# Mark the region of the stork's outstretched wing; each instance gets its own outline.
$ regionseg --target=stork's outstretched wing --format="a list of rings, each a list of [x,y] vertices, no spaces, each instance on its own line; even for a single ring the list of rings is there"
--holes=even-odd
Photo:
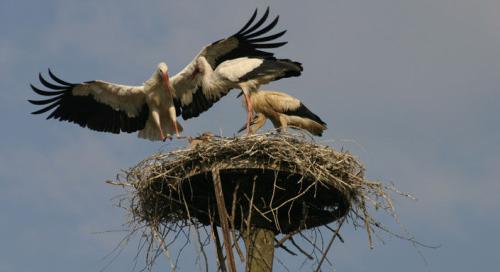
[[[31,114],[41,114],[46,112],[50,112],[46,119],[54,118],[63,121],[73,122],[83,127],[98,131],[116,133],[125,132],[129,133],[143,129],[148,118],[149,110],[145,100],[145,96],[142,86],[129,86],[110,83],[98,80],[75,84],[66,82],[58,78],[49,69],[49,76],[55,83],[48,82],[40,73],[39,78],[42,85],[51,90],[49,91],[42,90],[32,85],[31,87],[35,93],[48,98],[41,100],[28,100],[31,104],[44,106]]]
[[[250,19],[239,31],[227,38],[216,41],[211,44],[204,47],[193,60],[180,72],[171,78],[171,81],[175,90],[175,97],[174,102],[176,106],[177,115],[182,115],[185,120],[194,117],[207,110],[222,97],[226,95],[230,90],[229,88],[220,88],[207,90],[202,87],[200,75],[193,76],[196,70],[196,64],[199,57],[204,57],[214,71],[220,63],[225,61],[243,57],[256,58],[273,58],[273,53],[264,50],[283,46],[287,42],[272,42],[285,34],[286,30],[273,34],[266,35],[278,24],[279,16],[276,16],[271,22],[264,26],[269,16],[269,6],[262,17],[256,21],[257,13],[257,9],[255,10]]]
[[[266,21],[269,15],[269,6],[262,17],[254,24],[257,13],[257,9],[256,9],[248,22],[238,32],[227,38],[215,42],[203,48],[199,54],[205,57],[212,67],[214,69],[221,63],[226,60],[242,57],[272,57],[273,53],[261,50],[261,49],[276,48],[284,45],[288,42],[267,43],[281,37],[286,33],[286,30],[270,35],[264,36],[277,25],[280,16],[276,16],[274,20],[265,27],[261,27]]]

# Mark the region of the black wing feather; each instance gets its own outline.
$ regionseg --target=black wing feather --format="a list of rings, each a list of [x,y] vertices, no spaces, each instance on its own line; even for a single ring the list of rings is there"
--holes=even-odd
[[[51,83],[47,81],[42,77],[41,73],[39,73],[39,79],[42,84],[43,85],[48,88],[54,90],[64,90],[68,88],[68,86],[58,86]]]
[[[274,20],[268,25],[260,30],[251,34],[245,35],[247,39],[251,39],[252,38],[266,33],[276,26],[279,20],[279,16],[276,16]]]
[[[59,103],[54,103],[52,104],[51,104],[46,107],[36,111],[35,111],[30,114],[39,114],[44,113],[50,110],[59,105]],[[29,102],[33,104],[34,103],[30,100],[28,100]],[[47,119],[49,119],[48,117]]]
[[[69,83],[58,78],[49,69],[49,77],[61,86],[49,82],[39,73],[40,82],[46,87],[55,91],[44,91],[39,89],[32,85],[30,85],[34,92],[42,96],[49,96],[50,98],[43,100],[28,100],[31,104],[46,106],[39,110],[32,112],[32,114],[41,114],[54,109],[48,116],[47,119],[56,119],[62,121],[66,121],[75,123],[83,127],[98,131],[116,133],[124,132],[131,133],[143,129],[149,116],[149,110],[146,102],[137,117],[129,117],[125,111],[118,111],[107,105],[96,101],[91,95],[85,96],[76,96],[72,94],[73,87],[78,86],[78,84]]]
[[[252,24],[256,17],[258,9],[256,8],[253,13],[251,17],[247,23],[235,34],[239,34],[243,32]]]
[[[286,30],[269,36],[261,37],[273,29],[277,24],[279,20],[279,16],[276,16],[270,24],[262,28],[261,27],[269,17],[269,7],[267,7],[266,11],[258,21],[254,24],[258,10],[255,10],[250,19],[241,30],[226,39],[219,40],[211,44],[215,44],[233,38],[237,39],[238,43],[237,47],[230,51],[217,57],[212,64],[212,68],[215,70],[218,65],[224,61],[241,57],[271,57],[275,55],[273,53],[260,50],[259,49],[280,47],[286,44],[286,42],[271,43],[267,44],[262,42],[272,41],[280,37],[285,34]]]
[[[279,33],[264,37],[248,40],[249,42],[254,43],[265,42],[273,40],[278,38],[282,36],[286,33],[286,30],[280,32]]]
[[[61,100],[66,94],[62,94],[60,95],[49,99],[43,100],[27,100],[31,103],[35,105],[44,105],[52,103],[52,102]]]
[[[254,44],[255,48],[275,48],[280,47],[288,43],[286,42],[279,42],[277,43],[260,44]]]
[[[283,78],[300,76],[303,69],[301,63],[289,60],[290,59],[277,59],[273,57],[267,57],[269,58],[264,58],[262,63],[251,71],[239,78],[239,81],[242,82],[255,78],[266,75],[274,75],[274,80],[282,79]]]
[[[41,90],[34,86],[35,85],[30,84],[30,86],[34,92],[40,95],[45,96],[53,96],[61,94],[66,92],[65,90],[59,91],[53,91],[49,92]]]
[[[240,33],[240,35],[245,36],[245,35],[250,33],[260,27],[266,20],[269,15],[270,8],[268,6],[264,14],[258,22],[245,31]]]
[[[176,108],[177,116],[182,115],[182,118],[185,120],[192,118],[197,117],[203,112],[207,110],[213,106],[213,104],[229,93],[230,89],[228,89],[224,92],[222,92],[220,97],[214,98],[209,98],[204,95],[201,87],[199,87],[193,95],[191,103],[186,105],[182,106],[180,101],[174,98],[174,105]]]
[[[274,54],[259,49],[275,48],[283,46],[287,42],[276,42],[266,43],[277,39],[285,34],[286,30],[266,36],[266,34],[276,26],[279,20],[279,16],[276,16],[270,23],[263,27],[269,16],[270,10],[268,6],[262,17],[255,22],[257,15],[257,8],[250,18],[241,29],[230,37],[213,42],[211,45],[225,42],[231,39],[237,39],[237,46],[233,49],[223,54],[217,56],[209,62],[214,70],[218,65],[227,60],[243,57],[266,58],[273,58]],[[218,97],[206,97],[200,86],[193,95],[192,102],[186,105],[181,105],[180,100],[174,99],[174,104],[178,115],[182,115],[183,119],[187,119],[199,116],[199,114],[207,110],[216,102],[226,95],[229,91],[228,89]],[[209,45],[207,50],[211,50]]]
[[[76,84],[69,83],[65,81],[62,80],[54,75],[50,69],[48,69],[48,73],[51,78],[51,79],[60,84],[66,86],[75,86]]]

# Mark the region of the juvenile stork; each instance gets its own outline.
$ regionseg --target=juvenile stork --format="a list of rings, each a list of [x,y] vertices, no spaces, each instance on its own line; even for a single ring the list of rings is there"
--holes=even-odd
[[[262,84],[285,77],[300,76],[302,69],[301,64],[287,59],[276,59],[272,53],[262,50],[284,46],[285,42],[270,42],[285,34],[286,30],[270,35],[266,34],[277,25],[279,16],[263,27],[269,15],[269,7],[256,23],[257,9],[252,15],[249,21],[235,34],[205,46],[187,66],[174,76],[169,76],[167,65],[162,63],[151,79],[142,86],[125,86],[99,81],[92,81],[79,84],[70,84],[59,79],[49,72],[49,76],[60,86],[50,83],[40,76],[40,83],[53,91],[44,91],[31,86],[38,95],[55,97],[44,100],[29,100],[36,105],[47,105],[46,107],[32,113],[39,114],[55,108],[48,117],[73,122],[90,129],[115,133],[141,131],[138,136],[154,140],[164,140],[174,132],[179,136],[182,129],[175,118],[180,115],[186,120],[198,116],[234,88],[242,89],[245,96],[247,115],[247,132],[252,118],[253,107],[247,96]]]
[[[318,136],[322,136],[323,131],[327,129],[327,125],[317,115],[312,112],[299,100],[283,92],[262,90],[258,90],[250,93],[250,99],[254,105],[254,109],[257,114],[250,127],[250,133],[254,133],[261,128],[265,124],[267,119],[270,119],[274,127],[284,130],[289,126],[303,129],[308,131],[312,134]],[[247,126],[243,126],[238,132],[243,131]]]

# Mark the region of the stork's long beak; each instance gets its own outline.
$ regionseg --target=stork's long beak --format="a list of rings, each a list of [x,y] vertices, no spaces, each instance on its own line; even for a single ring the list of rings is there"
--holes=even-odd
[[[168,96],[171,97],[172,97],[172,92],[169,86],[170,85],[169,82],[169,76],[167,72],[161,74],[162,76],[162,80],[164,85],[165,91],[166,91]]]

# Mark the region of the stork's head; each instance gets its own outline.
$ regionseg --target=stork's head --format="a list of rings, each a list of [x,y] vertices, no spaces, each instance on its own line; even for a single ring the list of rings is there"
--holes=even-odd
[[[168,96],[172,96],[172,92],[170,87],[168,71],[168,67],[166,63],[162,62],[158,64],[157,69],[160,78],[166,91]]]
[[[168,67],[166,63],[162,62],[158,64],[157,68],[159,73],[168,73]]]

